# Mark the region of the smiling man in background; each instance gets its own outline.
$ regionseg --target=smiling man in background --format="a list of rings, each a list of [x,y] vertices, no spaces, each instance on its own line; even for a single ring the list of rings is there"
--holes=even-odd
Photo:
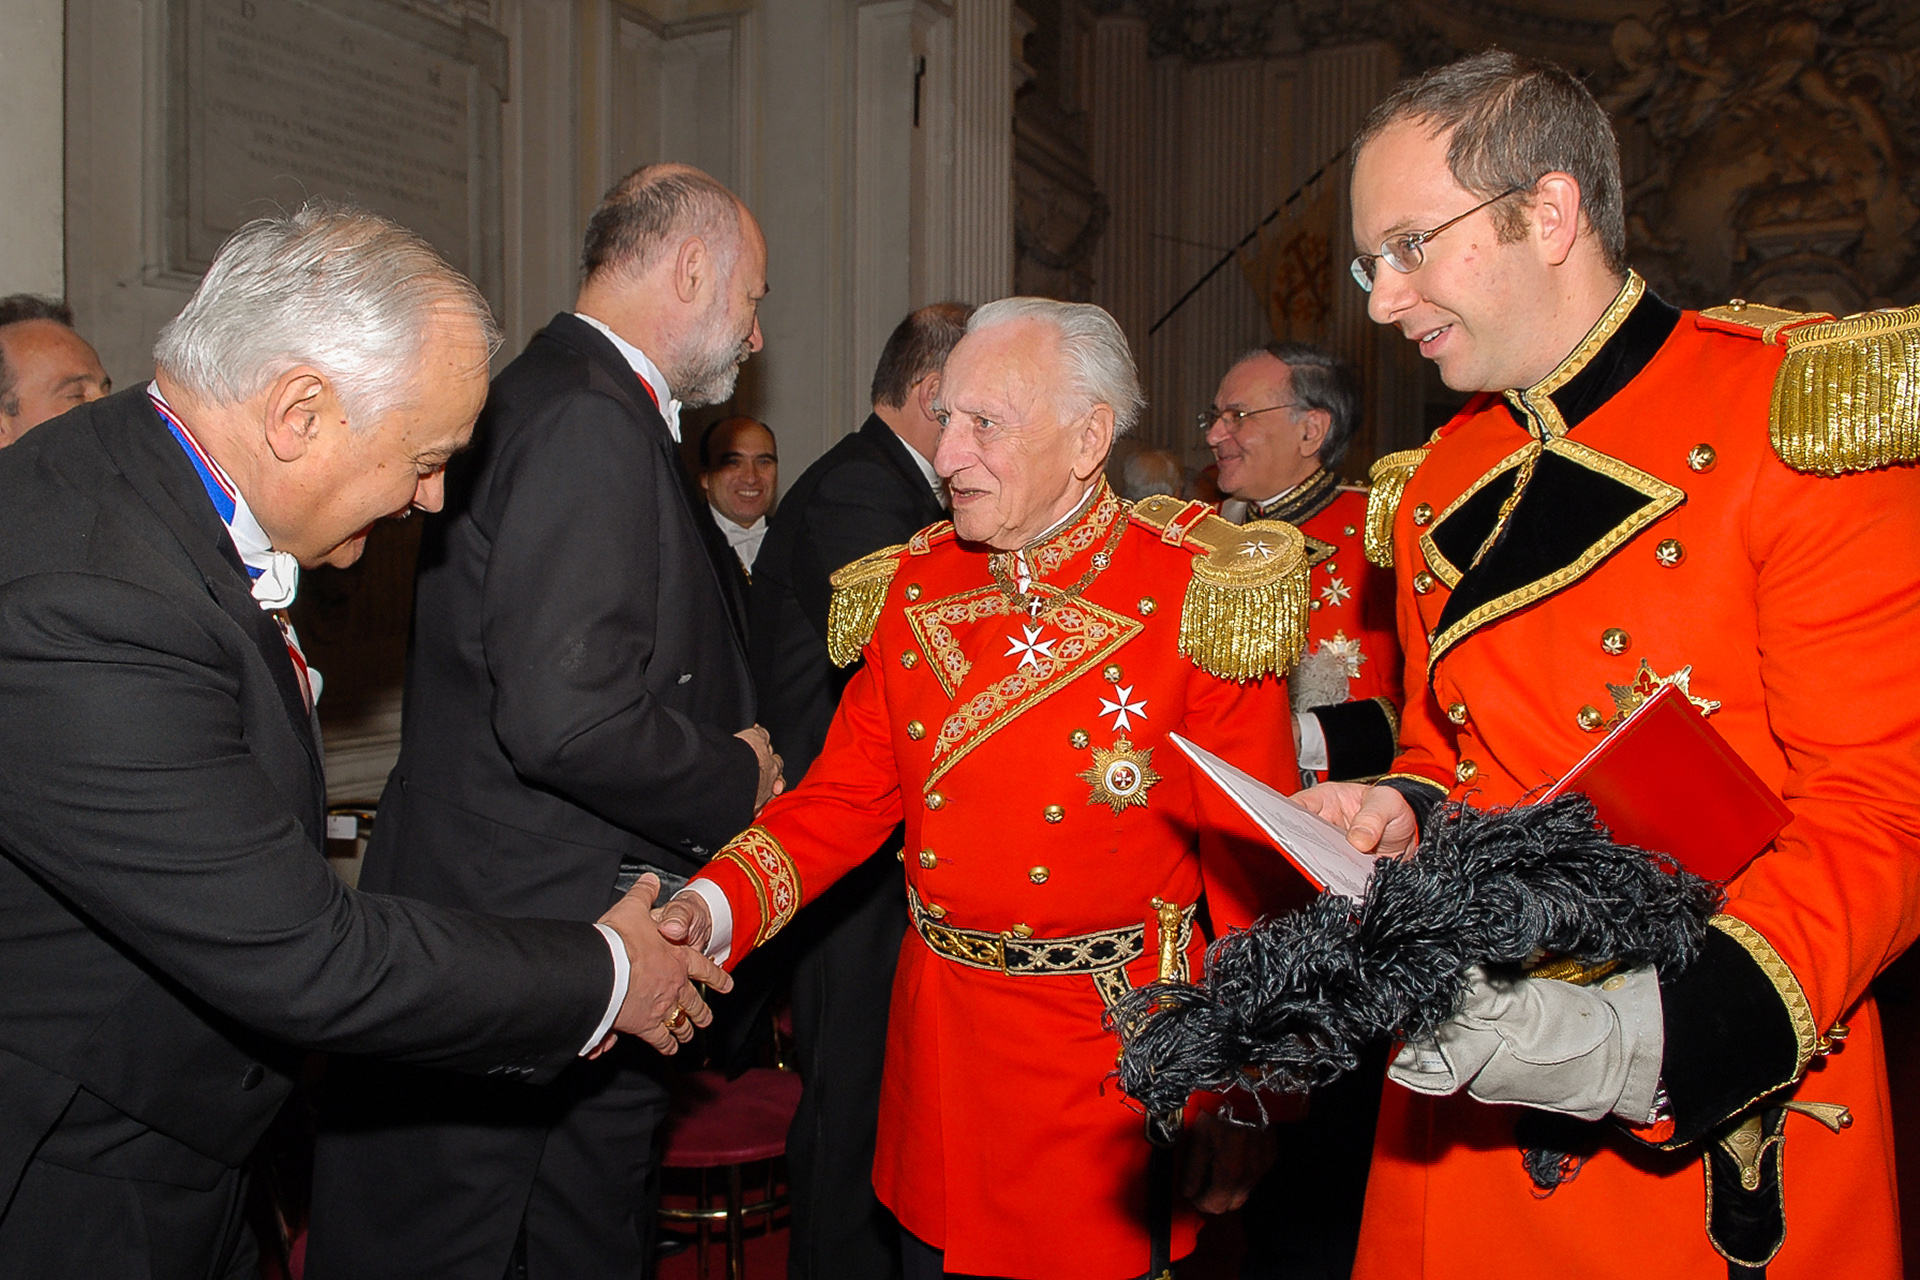
[[[765,424],[744,415],[719,420],[708,428],[700,440],[701,487],[708,500],[714,520],[749,577],[767,531],[767,518],[776,500],[778,485],[778,455],[774,435]]]

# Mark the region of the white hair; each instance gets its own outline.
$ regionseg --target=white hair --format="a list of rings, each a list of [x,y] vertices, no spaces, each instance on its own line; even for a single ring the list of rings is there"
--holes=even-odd
[[[479,291],[417,234],[366,210],[314,200],[294,212],[259,218],[240,227],[223,245],[188,303],[161,331],[154,350],[155,363],[188,393],[221,405],[248,401],[294,365],[309,365],[329,377],[353,430],[365,430],[415,392],[420,352],[432,317],[438,313],[466,314],[481,330],[490,356],[500,339],[499,329]]]
[[[1049,325],[1058,333],[1071,385],[1082,413],[1097,404],[1108,405],[1114,414],[1114,436],[1125,436],[1137,422],[1146,405],[1135,363],[1121,328],[1105,310],[1094,304],[1064,302],[1040,297],[1008,297],[984,305],[975,311],[966,329],[969,334],[1019,320],[1033,320]]]

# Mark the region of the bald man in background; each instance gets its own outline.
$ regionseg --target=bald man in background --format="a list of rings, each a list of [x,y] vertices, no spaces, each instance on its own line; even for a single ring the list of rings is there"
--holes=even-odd
[[[93,348],[74,330],[72,310],[64,303],[24,292],[0,299],[0,449],[18,440],[25,432],[81,404],[101,399],[111,391],[111,382]]]

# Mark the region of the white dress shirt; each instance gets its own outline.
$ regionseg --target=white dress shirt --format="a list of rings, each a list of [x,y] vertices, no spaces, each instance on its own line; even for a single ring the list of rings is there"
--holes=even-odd
[[[672,436],[677,444],[681,441],[680,420],[681,402],[671,397],[671,391],[665,376],[643,351],[625,340],[603,321],[584,313],[575,312],[576,317],[597,330],[609,339],[637,375],[647,383]]]
[[[743,564],[750,573],[767,531],[767,520],[765,516],[758,517],[752,524],[743,527],[724,515],[719,509],[709,504],[709,510],[716,524],[724,534],[730,546]]]

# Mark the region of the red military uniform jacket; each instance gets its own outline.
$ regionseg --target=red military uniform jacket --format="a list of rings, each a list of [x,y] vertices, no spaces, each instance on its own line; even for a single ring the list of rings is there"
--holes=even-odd
[[[1335,474],[1320,470],[1289,492],[1249,510],[1249,514],[1296,525],[1308,539],[1310,565],[1310,611],[1307,653],[1289,681],[1295,710],[1314,713],[1327,743],[1327,768],[1318,772],[1319,781],[1366,778],[1385,773],[1396,753],[1402,692],[1402,658],[1395,620],[1392,573],[1364,557],[1364,532],[1368,490],[1340,483]]]
[[[719,854],[703,876],[723,890],[733,915],[732,965],[906,822],[905,862],[916,927],[905,938],[893,993],[874,1180],[880,1199],[955,1272],[1059,1280],[1117,1280],[1140,1275],[1148,1266],[1143,1120],[1110,1081],[1118,1046],[1101,1022],[1110,995],[1156,977],[1155,898],[1189,907],[1203,899],[1215,933],[1305,897],[1307,889],[1166,738],[1176,730],[1265,779],[1294,778],[1284,680],[1275,674],[1240,681],[1209,674],[1188,653],[1230,666],[1229,648],[1259,648],[1268,667],[1287,663],[1258,614],[1235,611],[1284,591],[1296,631],[1305,614],[1303,545],[1287,526],[1229,527],[1203,505],[1151,498],[1136,515],[1103,484],[1064,530],[1025,553],[1040,616],[1017,604],[1014,558],[959,543],[945,523],[840,572],[833,624],[839,660],[872,629],[821,753],[800,786],[769,803],[755,826]],[[1248,596],[1207,592],[1202,575],[1245,564]],[[1131,929],[1119,948],[1083,942],[1041,947],[1042,942]],[[1195,1214],[1176,1218],[1175,1257],[1193,1246]],[[1204,930],[1188,926],[1180,954],[1197,969]],[[1037,954],[1073,972],[1020,971]],[[1210,632],[1182,645],[1182,618]]]
[[[1728,1269],[1708,1240],[1700,1156],[1706,1141],[1759,1100],[1844,1104],[1853,1124],[1837,1133],[1809,1114],[1789,1112],[1784,1129],[1785,1246],[1767,1269],[1770,1277],[1895,1277],[1900,1259],[1886,1075],[1871,982],[1920,929],[1920,471],[1906,465],[1855,471],[1841,432],[1815,444],[1839,456],[1834,479],[1791,470],[1768,438],[1769,407],[1783,353],[1763,329],[1677,311],[1652,296],[1635,275],[1589,337],[1541,385],[1474,401],[1427,446],[1376,467],[1376,534],[1390,528],[1409,696],[1394,786],[1484,805],[1516,804],[1566,773],[1619,715],[1661,682],[1680,683],[1731,746],[1782,796],[1793,815],[1773,846],[1736,878],[1701,961],[1676,978],[1662,975],[1665,1083],[1673,1122],[1632,1136],[1617,1122],[1599,1126],[1600,1149],[1551,1196],[1537,1197],[1515,1150],[1516,1109],[1386,1087],[1356,1274],[1361,1277],[1724,1277]]]

